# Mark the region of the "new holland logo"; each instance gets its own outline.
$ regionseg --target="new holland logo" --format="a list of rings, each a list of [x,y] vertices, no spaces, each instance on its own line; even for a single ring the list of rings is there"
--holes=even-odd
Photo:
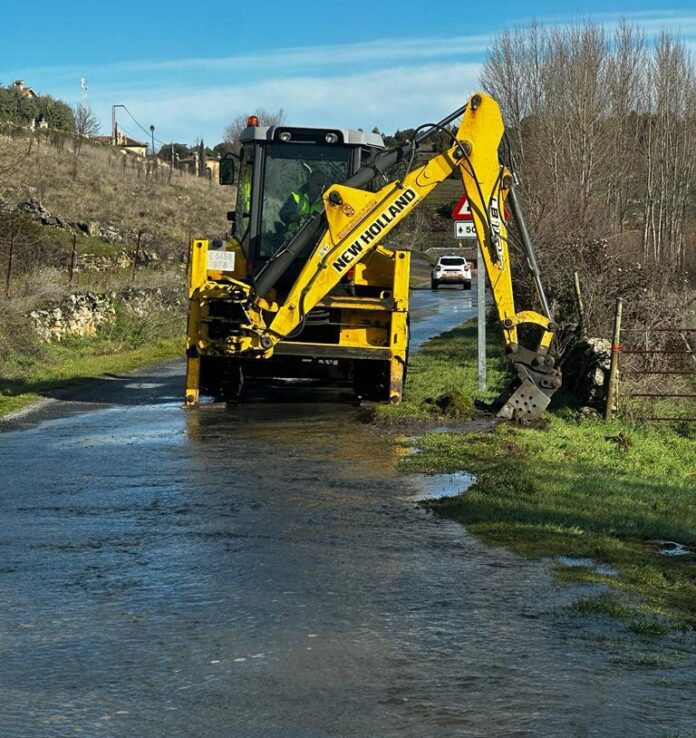
[[[333,268],[340,273],[345,269],[378,237],[380,233],[392,223],[407,206],[417,198],[417,194],[412,188],[407,188],[366,227],[361,234],[332,264]]]

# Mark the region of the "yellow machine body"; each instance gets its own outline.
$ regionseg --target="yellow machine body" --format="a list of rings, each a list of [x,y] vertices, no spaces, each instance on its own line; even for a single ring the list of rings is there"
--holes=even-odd
[[[356,371],[379,377],[383,399],[393,402],[401,401],[408,348],[408,325],[410,252],[401,250],[390,250],[380,247],[355,266],[352,284],[358,291],[361,287],[370,287],[375,296],[362,296],[342,294],[325,294],[311,306],[328,310],[338,325],[337,336],[330,342],[302,342],[289,338],[277,343],[272,351],[248,352],[247,361],[267,362],[273,354],[285,371],[290,367],[319,362],[328,367],[333,362],[350,362]],[[238,255],[235,269],[222,272],[208,268],[210,242],[196,239],[192,244],[187,335],[186,403],[191,406],[200,400],[201,364],[207,357],[227,361],[239,358],[239,343],[234,338],[211,335],[210,327],[217,321],[211,314],[211,308],[227,298],[232,280],[242,279],[246,270],[243,254],[238,244],[228,243],[225,248]],[[264,301],[261,306],[272,314],[280,308],[276,303]]]
[[[547,352],[555,329],[549,315],[530,310],[516,311],[513,294],[506,214],[508,197],[516,210],[511,173],[500,163],[498,153],[505,127],[497,103],[484,93],[476,93],[465,108],[450,149],[375,191],[343,184],[330,184],[323,192],[324,213],[317,217],[313,249],[282,299],[277,298],[270,279],[247,280],[241,267],[220,275],[206,268],[207,243],[194,241],[191,274],[186,400],[190,404],[197,403],[201,357],[216,356],[264,362],[280,356],[302,356],[363,360],[388,363],[388,390],[382,398],[396,403],[401,399],[407,351],[409,253],[384,249],[380,241],[452,173],[458,170],[471,208],[476,234],[507,350],[518,374],[520,384],[502,400],[502,416],[539,415],[560,383],[560,376]],[[300,344],[292,338],[314,310],[322,308],[337,311],[340,328],[339,339],[333,344]],[[219,340],[210,334],[211,305],[220,300],[239,307],[235,332]],[[356,283],[379,287],[379,294],[369,298],[336,294],[350,274]],[[519,346],[518,328],[532,325],[537,336],[534,347]],[[284,246],[282,259],[292,260],[293,245],[304,245],[302,230]],[[537,288],[544,306],[546,302],[537,274]],[[278,264],[270,266],[270,271],[281,271]]]

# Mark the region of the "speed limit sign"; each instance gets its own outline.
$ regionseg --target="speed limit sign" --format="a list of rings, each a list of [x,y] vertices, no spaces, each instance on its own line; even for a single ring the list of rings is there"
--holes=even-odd
[[[476,233],[473,221],[469,220],[459,220],[454,222],[454,238],[459,239],[476,238]]]

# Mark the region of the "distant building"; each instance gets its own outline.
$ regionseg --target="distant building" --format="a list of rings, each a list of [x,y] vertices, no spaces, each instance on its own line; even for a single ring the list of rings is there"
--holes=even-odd
[[[42,129],[46,129],[49,127],[48,122],[45,118],[43,114],[41,114],[35,118],[29,126],[29,130],[33,132]]]
[[[16,80],[13,86],[21,92],[24,97],[31,98],[38,98],[38,94],[30,87],[24,87],[24,80]]]
[[[116,131],[116,136],[96,136],[91,139],[106,144],[114,145],[119,149],[136,155],[143,158],[147,156],[148,144],[133,139],[119,131]]]
[[[212,155],[210,156],[207,155],[203,157],[203,161],[199,163],[199,156],[196,150],[193,155],[179,160],[178,165],[182,170],[195,175],[202,176],[206,176],[217,183],[219,179],[220,157]]]

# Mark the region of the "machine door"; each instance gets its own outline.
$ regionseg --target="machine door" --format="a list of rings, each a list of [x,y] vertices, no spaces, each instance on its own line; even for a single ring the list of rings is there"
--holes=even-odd
[[[265,261],[273,255],[287,239],[295,234],[312,213],[322,211],[321,195],[328,185],[346,180],[350,173],[352,147],[338,145],[274,142],[265,146],[265,159],[259,235],[254,262],[259,263]],[[305,259],[314,247],[310,244]]]
[[[238,186],[234,235],[239,242],[243,244],[244,248],[248,251],[248,245],[252,211],[252,203],[253,181],[256,158],[256,145],[245,145],[242,150],[242,155],[240,171],[238,179]]]

